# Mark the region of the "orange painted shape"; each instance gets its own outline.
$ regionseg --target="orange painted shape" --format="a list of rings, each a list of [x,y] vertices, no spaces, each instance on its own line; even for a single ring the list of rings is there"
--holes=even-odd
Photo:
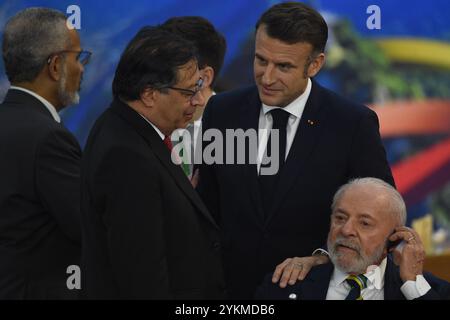
[[[399,101],[386,104],[379,106],[373,106],[372,108],[378,115],[380,122],[380,133],[383,138],[412,135],[420,135],[442,133],[450,133],[450,100],[429,99],[421,101]]]

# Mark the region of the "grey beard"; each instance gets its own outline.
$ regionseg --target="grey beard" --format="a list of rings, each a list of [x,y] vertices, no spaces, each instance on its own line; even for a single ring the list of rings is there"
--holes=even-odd
[[[338,237],[333,244],[328,239],[328,246],[330,259],[335,266],[342,271],[349,274],[362,274],[366,273],[367,269],[370,265],[376,265],[380,262],[382,257],[383,257],[385,245],[384,244],[377,248],[372,256],[367,256],[363,253],[359,244],[353,242],[343,237]],[[358,255],[349,263],[343,264],[340,258],[344,255],[336,251],[336,247],[338,244],[342,244],[356,250]]]
[[[62,70],[62,75],[60,80],[58,84],[58,97],[63,106],[78,104],[80,99],[79,93],[77,91],[73,92],[68,92],[66,89],[67,76],[66,71],[66,67],[64,66]]]

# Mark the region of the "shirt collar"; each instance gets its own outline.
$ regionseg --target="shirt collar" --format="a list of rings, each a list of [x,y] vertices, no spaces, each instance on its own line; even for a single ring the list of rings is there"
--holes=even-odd
[[[376,289],[381,290],[384,286],[384,278],[387,262],[387,257],[385,257],[379,265],[372,265],[367,268],[367,272],[364,275],[367,277],[368,281],[368,285],[369,287],[371,283]]]
[[[10,86],[10,90],[11,89],[22,91],[27,93],[31,95],[40,101],[48,110],[56,122],[60,123],[61,119],[57,111],[53,105],[47,100],[34,92],[24,88],[16,86]]]
[[[379,265],[372,265],[367,268],[367,272],[363,275],[368,279],[367,284],[367,288],[371,288],[372,285],[375,289],[381,290],[384,286],[384,277],[387,263],[387,259],[385,257]],[[336,286],[342,285],[345,281],[349,274],[345,273],[336,267],[335,266],[331,282]]]
[[[158,126],[156,126],[146,118],[146,117],[139,113],[139,115],[151,125],[155,130],[161,138],[163,140],[165,139],[165,135],[156,127]]]
[[[310,78],[308,78],[307,85],[305,91],[298,97],[288,105],[282,109],[289,113],[297,118],[300,118],[302,114],[311,91],[312,85]],[[262,103],[263,109],[263,111],[265,115],[270,111],[274,109],[280,108],[281,107],[274,106],[270,106],[263,104]]]

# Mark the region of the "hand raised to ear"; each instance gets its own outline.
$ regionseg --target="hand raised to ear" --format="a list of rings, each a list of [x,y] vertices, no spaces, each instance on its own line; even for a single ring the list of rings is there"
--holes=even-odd
[[[400,239],[404,241],[404,245],[401,251],[399,250],[393,250],[394,263],[399,266],[401,279],[405,282],[409,280],[415,281],[417,275],[421,275],[423,272],[423,266],[425,258],[425,250],[422,242],[418,234],[413,229],[406,227],[399,227],[395,229],[396,232],[388,239],[391,241],[395,241]]]

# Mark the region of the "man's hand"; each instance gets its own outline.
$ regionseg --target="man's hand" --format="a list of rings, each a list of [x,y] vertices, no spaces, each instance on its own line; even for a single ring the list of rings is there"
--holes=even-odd
[[[273,275],[272,280],[273,283],[277,283],[281,278],[279,285],[282,288],[286,288],[287,284],[294,285],[298,281],[303,280],[309,272],[312,267],[318,265],[326,263],[330,260],[327,256],[319,255],[316,256],[304,257],[299,257],[289,258],[277,266]]]
[[[418,234],[413,229],[405,227],[399,227],[395,229],[395,233],[389,237],[389,241],[403,240],[404,245],[401,250],[396,250],[392,248],[395,264],[399,265],[401,279],[405,282],[409,280],[416,281],[416,276],[423,274],[423,267],[425,256],[425,251],[421,240]]]

